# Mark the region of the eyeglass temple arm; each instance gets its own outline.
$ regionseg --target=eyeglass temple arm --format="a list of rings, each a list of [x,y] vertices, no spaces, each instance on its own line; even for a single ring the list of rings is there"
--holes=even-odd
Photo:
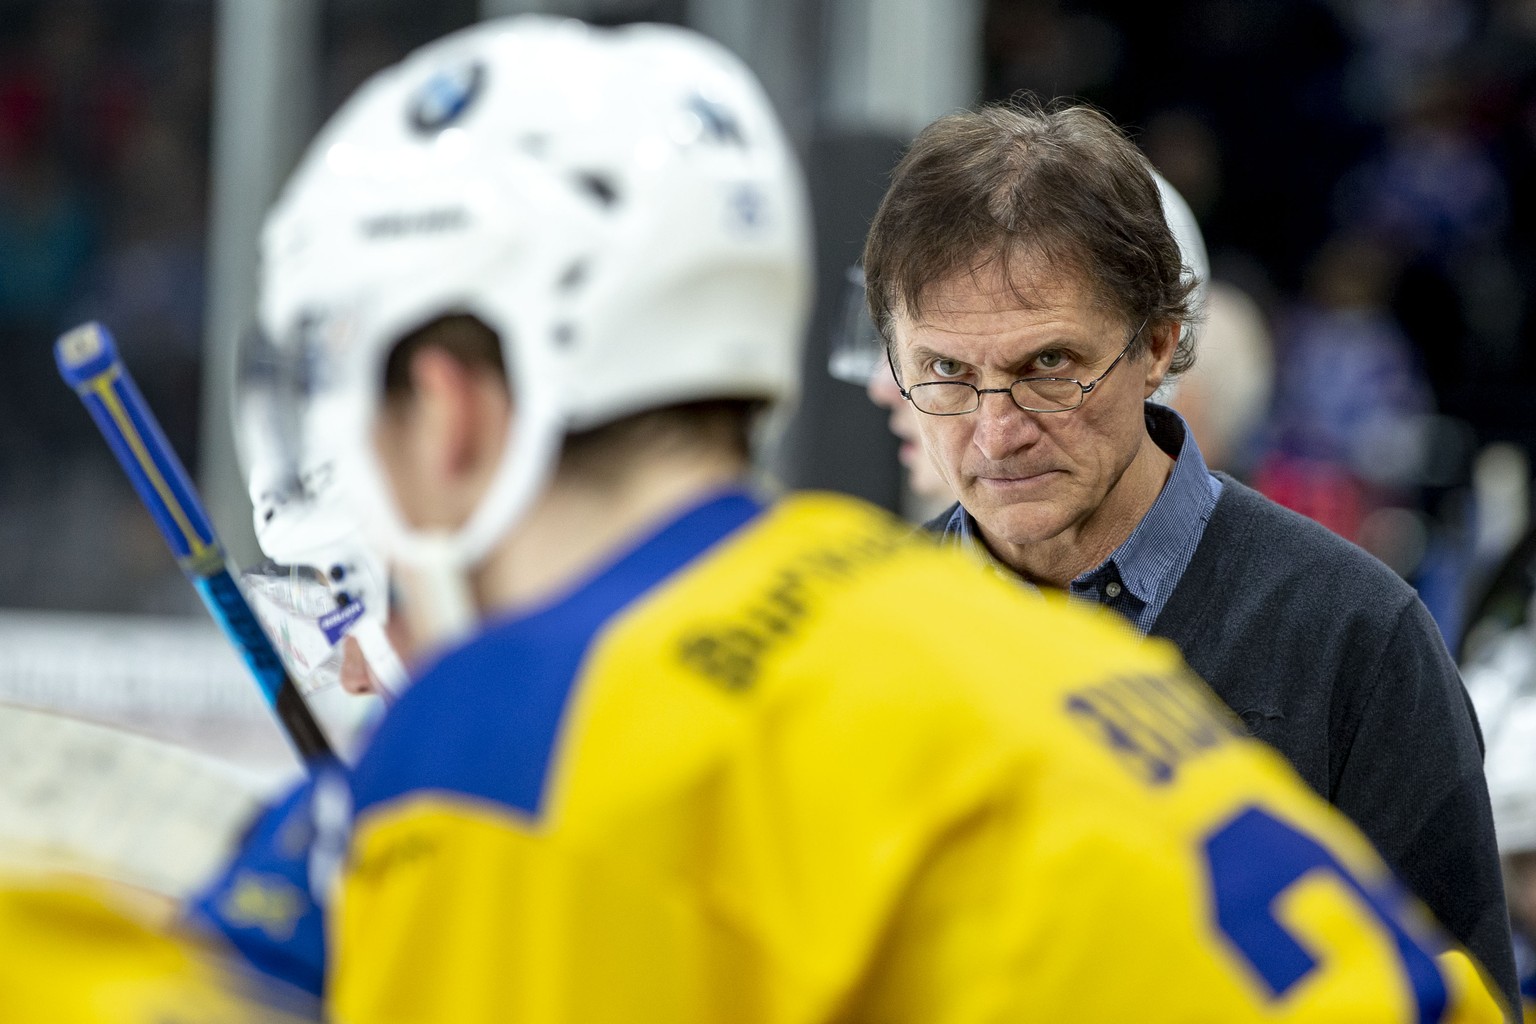
[[[898,372],[896,368],[894,358],[890,344],[887,341],[884,347],[887,358],[887,363],[899,392],[903,398],[908,401],[912,401],[909,390],[905,388]]]

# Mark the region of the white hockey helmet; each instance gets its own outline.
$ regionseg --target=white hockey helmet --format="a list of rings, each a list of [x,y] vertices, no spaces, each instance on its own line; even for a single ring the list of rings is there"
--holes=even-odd
[[[1485,773],[1500,854],[1508,855],[1536,850],[1536,750],[1536,625],[1529,615],[1536,613],[1536,601],[1532,602],[1527,623],[1488,641],[1472,662],[1462,667],[1463,680],[1476,709],[1485,745]]]
[[[1183,278],[1195,285],[1191,306],[1198,314],[1204,308],[1206,288],[1211,278],[1209,258],[1203,235],[1193,211],[1180,193],[1163,175],[1154,169],[1152,175],[1159,190],[1165,219],[1179,247],[1184,271]]]
[[[1185,199],[1163,175],[1154,169],[1152,174],[1160,193],[1165,219],[1180,248],[1184,281],[1194,284],[1189,306],[1196,319],[1181,326],[1186,337],[1197,335],[1205,311],[1208,286],[1211,279],[1211,273],[1207,249],[1195,215]],[[1165,378],[1153,397],[1155,402],[1168,403],[1177,391],[1180,378],[1171,376]]]
[[[319,134],[270,215],[263,236],[260,324],[290,361],[298,401],[297,451],[334,448],[346,487],[373,521],[392,559],[459,572],[478,563],[543,489],[565,435],[650,408],[712,398],[788,399],[796,390],[810,287],[809,213],[797,161],[764,95],[743,64],[721,47],[687,30],[651,24],[599,30],[571,20],[526,16],[482,23],[428,45],[368,81]],[[446,535],[413,530],[397,514],[367,434],[380,405],[386,359],[400,338],[446,314],[469,313],[497,332],[515,405],[505,455],[483,501],[462,529]]]

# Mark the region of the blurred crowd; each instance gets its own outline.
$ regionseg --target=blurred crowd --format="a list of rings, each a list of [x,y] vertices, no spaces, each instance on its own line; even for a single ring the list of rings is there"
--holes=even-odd
[[[1214,272],[1200,367],[1176,399],[1195,423],[1210,460],[1373,550],[1419,588],[1454,648],[1529,521],[1529,454],[1536,449],[1536,317],[1525,286],[1536,267],[1536,199],[1516,184],[1536,179],[1536,0],[1192,0],[1140,7],[1090,0],[989,0],[984,32],[985,98],[1025,91],[1089,99],[1126,126],[1199,217]],[[49,343],[59,331],[86,317],[108,322],[184,462],[197,466],[215,5],[195,0],[48,3],[0,0],[0,348],[9,363],[0,396],[0,606],[156,611],[185,609],[191,601],[83,413],[55,381]],[[333,0],[326,7],[321,115],[365,76],[421,40],[473,19],[477,6]]]
[[[113,325],[151,403],[189,464],[196,458],[209,112],[209,19],[200,6],[185,4],[144,9],[136,18],[108,17],[98,5],[66,4],[7,7],[0,43],[0,353],[8,368],[0,378],[0,539],[0,605],[107,607],[134,589],[151,608],[181,598],[159,582],[164,570],[153,528],[127,506],[132,499],[115,477],[89,421],[64,390],[52,368],[51,338],[80,318],[97,318]],[[100,577],[79,570],[99,565]]]
[[[202,0],[136,0],[120,2],[0,0],[0,354],[8,367],[0,377],[0,595],[0,607],[149,612],[191,611],[197,603],[79,403],[69,397],[52,367],[51,341],[63,330],[89,318],[108,325],[148,402],[189,471],[198,467],[216,5]],[[466,1],[413,11],[400,3],[338,3],[326,9],[320,118],[367,76],[423,40],[474,18],[474,4]]]
[[[992,0],[986,28],[987,91],[995,99],[1022,90],[1087,98],[1133,128],[1145,152],[1195,209],[1210,251],[1215,283],[1201,354],[1221,383],[1212,396],[1193,378],[1188,399],[1219,422],[1216,463],[1370,549],[1417,586],[1454,648],[1469,625],[1467,613],[1529,520],[1529,454],[1536,449],[1536,320],[1527,287],[1536,268],[1536,202],[1522,184],[1536,179],[1536,4],[1528,0],[1192,0],[1164,5]]]

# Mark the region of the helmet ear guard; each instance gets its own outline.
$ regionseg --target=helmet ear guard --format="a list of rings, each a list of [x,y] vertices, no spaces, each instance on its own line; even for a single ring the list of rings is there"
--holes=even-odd
[[[392,559],[424,568],[470,571],[514,526],[548,485],[564,435],[651,408],[710,398],[741,397],[783,402],[795,395],[810,286],[810,218],[795,157],[759,87],[735,57],[697,34],[660,25],[597,30],[572,21],[527,16],[482,23],[427,46],[369,81],[318,136],[268,220],[263,242],[262,325],[310,370],[305,392],[296,404],[301,449],[335,448],[338,480]],[[402,520],[371,442],[370,427],[381,408],[383,367],[400,337],[454,312],[475,315],[500,338],[514,412],[503,460],[479,505],[457,530],[433,534]]]

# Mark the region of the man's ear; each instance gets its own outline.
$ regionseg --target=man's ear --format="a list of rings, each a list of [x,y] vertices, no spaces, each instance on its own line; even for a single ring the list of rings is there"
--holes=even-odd
[[[1182,333],[1182,324],[1176,321],[1155,326],[1148,333],[1148,359],[1145,367],[1144,396],[1149,397],[1161,386],[1173,359]]]

